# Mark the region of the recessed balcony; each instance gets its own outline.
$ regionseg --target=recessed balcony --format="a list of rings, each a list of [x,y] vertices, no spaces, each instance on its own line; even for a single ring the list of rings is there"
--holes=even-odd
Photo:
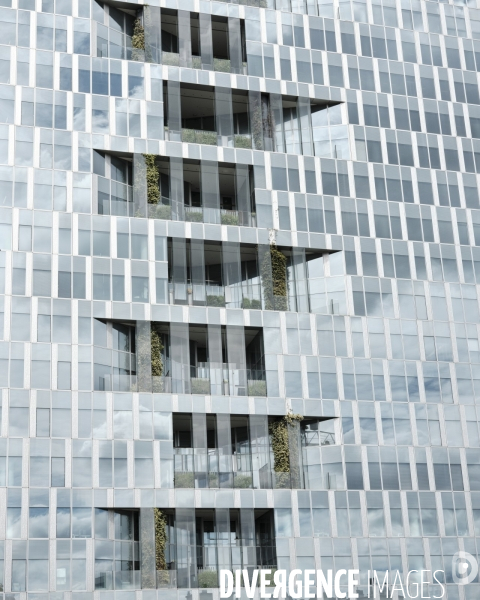
[[[304,487],[312,453],[318,447],[335,445],[334,419],[305,418],[299,423],[286,426],[280,417],[253,417],[238,415],[207,415],[178,413],[173,416],[174,469],[173,482],[175,488],[188,488],[287,489]],[[284,426],[289,440],[286,449],[290,461],[286,468],[281,466],[277,454],[278,450],[274,437],[275,425],[279,423]]]

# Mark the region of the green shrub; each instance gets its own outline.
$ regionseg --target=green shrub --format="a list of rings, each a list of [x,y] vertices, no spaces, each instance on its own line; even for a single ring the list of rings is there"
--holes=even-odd
[[[242,301],[242,308],[247,309],[261,309],[261,301],[257,299],[253,299],[245,298]]]
[[[195,133],[196,143],[208,145],[217,145],[217,133],[209,131],[196,131]]]
[[[160,194],[159,181],[159,171],[158,167],[156,163],[156,155],[152,154],[144,154],[146,169],[147,200],[148,204],[156,205],[158,202]]]
[[[274,472],[275,481],[274,482],[274,488],[277,489],[289,489],[291,486],[291,480],[290,473],[288,472]]]
[[[195,488],[195,480],[193,472],[175,472],[174,477],[174,484],[175,488]]]
[[[173,587],[173,583],[171,579],[171,574],[172,574],[176,573],[174,571],[164,570],[161,570],[157,571],[157,588],[164,588]]]
[[[213,472],[208,474],[209,482],[209,488],[219,488],[219,478],[218,473]]]
[[[170,52],[162,52],[162,62],[164,65],[171,66],[179,66],[179,54],[174,53]]]
[[[195,131],[191,129],[182,129],[182,142],[193,143],[195,143]]]
[[[237,134],[236,136],[235,134],[235,147],[237,148],[250,149],[252,148],[252,144],[251,137],[246,135]]]
[[[145,33],[144,28],[139,18],[137,18],[134,23],[134,31],[132,37],[132,48],[139,50],[145,50]]]
[[[226,225],[238,225],[239,223],[239,218],[237,214],[222,214],[221,217],[221,224]]]
[[[163,374],[163,369],[162,352],[164,348],[162,341],[155,322],[151,322],[151,369],[152,377],[161,377]]]
[[[274,462],[273,469],[275,473],[275,488],[291,488],[291,467],[293,467],[294,473],[297,466],[294,459],[291,465],[290,456],[289,427],[304,419],[302,415],[289,413],[282,418],[269,424],[269,431],[271,439],[271,445],[274,457]]]
[[[191,381],[191,394],[197,394],[210,395],[210,379],[192,378]]]
[[[231,69],[231,63],[229,59],[224,59],[214,58],[214,70],[219,72],[223,72],[230,73]]]
[[[283,418],[270,424],[269,429],[271,440],[271,444],[274,457],[274,470],[277,476],[281,473],[289,473],[290,471],[289,442],[288,437],[287,423]]]
[[[218,307],[225,307],[225,300],[224,296],[218,295],[207,295],[207,306]]]
[[[252,488],[253,486],[253,481],[252,476],[248,475],[239,474],[235,474],[234,477],[234,488],[241,488],[243,489],[248,488]]]
[[[210,145],[217,145],[217,133],[213,131],[207,131],[188,129],[182,129],[182,142],[191,143],[205,144]]]
[[[163,393],[165,390],[165,378],[162,376],[158,377],[153,375],[152,380],[152,392],[155,393]]]
[[[151,349],[151,358],[152,391],[155,393],[160,393],[165,391],[165,383],[163,359],[164,343],[163,345],[162,335],[158,329],[158,323],[151,321],[151,333],[150,337]]]
[[[190,211],[185,211],[185,220],[188,222],[203,222],[203,214],[202,212]]]
[[[265,397],[267,394],[266,381],[260,380],[248,380],[248,396],[258,396]]]
[[[154,218],[167,220],[171,220],[171,206],[162,204],[158,204],[158,205],[150,207],[150,214],[151,218]]]
[[[214,588],[218,587],[218,578],[217,571],[207,570],[203,570],[198,573],[198,588]]]

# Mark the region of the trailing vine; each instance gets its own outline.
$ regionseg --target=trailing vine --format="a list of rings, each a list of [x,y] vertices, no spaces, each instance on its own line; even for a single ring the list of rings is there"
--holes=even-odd
[[[165,514],[160,508],[154,508],[154,520],[155,542],[155,561],[156,571],[167,571],[167,566],[165,554],[167,542],[167,519]],[[168,576],[165,572],[163,575]]]
[[[303,420],[303,415],[289,413],[281,419],[270,424],[269,429],[274,460],[274,471],[276,474],[276,481],[277,487],[289,487],[291,476],[297,477],[298,473],[298,456],[296,461],[291,459],[291,451],[289,437],[289,428],[294,426],[298,422]]]
[[[302,415],[298,414],[294,414],[290,412],[286,415],[285,415],[284,419],[287,424],[292,426],[297,422],[301,422],[304,418]]]
[[[162,351],[164,350],[160,335],[154,322],[151,322],[151,369],[153,377],[161,377],[163,373]]]
[[[145,50],[145,31],[140,18],[137,18],[134,23],[134,29],[132,37],[132,48],[138,50]]]
[[[287,260],[284,254],[278,250],[276,244],[272,243],[269,249],[265,254],[262,262],[261,273],[262,284],[265,296],[265,310],[288,310],[287,287]]]
[[[160,194],[159,179],[159,171],[158,167],[156,163],[156,155],[152,154],[144,154],[146,170],[147,201],[148,204],[158,204]]]
[[[290,473],[290,464],[287,422],[283,419],[270,424],[269,429],[271,437],[271,443],[274,456],[274,471],[277,473]]]

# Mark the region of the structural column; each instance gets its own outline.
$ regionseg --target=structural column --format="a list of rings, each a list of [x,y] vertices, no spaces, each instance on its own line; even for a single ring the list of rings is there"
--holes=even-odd
[[[142,589],[156,589],[156,567],[155,544],[155,533],[154,512],[154,508],[141,508],[140,511],[140,557],[141,579],[141,585]]]

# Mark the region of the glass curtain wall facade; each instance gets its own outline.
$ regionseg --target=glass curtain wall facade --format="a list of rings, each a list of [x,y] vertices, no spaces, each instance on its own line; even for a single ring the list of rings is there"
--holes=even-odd
[[[152,0],[147,3],[91,0],[0,0],[0,592],[12,600],[154,600],[217,600],[220,569],[360,569],[359,597],[368,597],[368,571],[428,571],[423,597],[477,600],[480,582],[458,585],[452,561],[457,552],[480,553],[480,207],[480,5],[474,0],[443,2],[413,0],[250,0],[243,2]],[[420,578],[419,572],[410,579],[412,598]]]

